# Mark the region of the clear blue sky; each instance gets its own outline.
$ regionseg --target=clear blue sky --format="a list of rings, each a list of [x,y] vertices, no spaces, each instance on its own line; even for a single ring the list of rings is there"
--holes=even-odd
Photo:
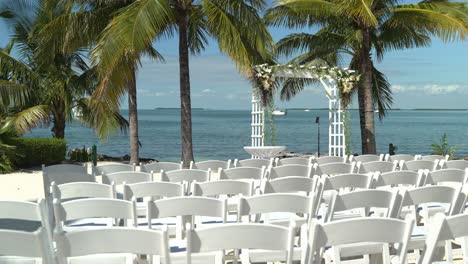
[[[392,86],[394,94],[394,108],[468,108],[468,41],[444,44],[438,40],[434,40],[431,47],[400,51],[388,53],[382,62],[376,66],[386,74]],[[229,59],[221,54],[215,42],[211,41],[209,46],[203,54],[191,58],[191,73],[192,103],[193,107],[199,107],[219,109],[249,109],[251,88],[245,77],[239,74]],[[159,107],[179,107],[178,51],[177,39],[173,38],[155,43],[155,47],[164,55],[167,63],[158,63],[143,59],[143,66],[138,74],[138,98],[139,108],[145,109]],[[327,107],[327,101],[320,87],[309,87],[290,102],[278,102],[279,107],[305,107],[316,108]],[[299,32],[303,30],[291,30],[283,28],[272,28],[271,33],[276,40],[293,32]],[[0,20],[0,45],[4,46],[8,42],[9,34],[4,23]],[[127,108],[124,103],[121,108]]]

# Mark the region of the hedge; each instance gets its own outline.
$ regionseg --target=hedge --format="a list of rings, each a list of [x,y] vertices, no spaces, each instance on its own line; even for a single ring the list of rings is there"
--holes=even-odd
[[[66,142],[64,139],[46,138],[28,138],[22,137],[20,138],[13,138],[8,140],[10,145],[16,146],[16,151],[20,156],[15,160],[15,164],[17,167],[24,168],[36,166],[39,166],[43,164],[48,165],[56,164],[60,163],[65,160],[66,156]]]

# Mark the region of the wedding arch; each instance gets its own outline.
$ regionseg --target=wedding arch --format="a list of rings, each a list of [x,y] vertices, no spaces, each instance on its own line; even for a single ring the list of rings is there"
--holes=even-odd
[[[350,93],[357,84],[359,80],[359,76],[353,71],[336,67],[296,65],[273,65],[264,64],[253,67],[253,75],[254,85],[252,94],[251,147],[265,146],[265,96],[269,96],[273,99],[273,84],[276,78],[291,78],[314,79],[319,80],[323,86],[327,97],[329,101],[329,156],[344,156],[346,152],[345,132],[343,110],[347,107],[343,100],[345,94]]]

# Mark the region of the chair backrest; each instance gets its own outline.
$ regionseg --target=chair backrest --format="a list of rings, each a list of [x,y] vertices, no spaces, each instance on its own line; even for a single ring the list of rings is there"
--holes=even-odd
[[[427,155],[425,156],[420,156],[419,159],[427,161],[434,161],[439,160],[437,161],[444,160],[448,161],[449,157],[449,155],[444,155],[446,156],[440,155]]]
[[[448,211],[448,215],[452,215],[460,213],[464,206],[466,195],[461,191],[461,187],[439,186],[426,186],[412,189],[405,192],[402,205],[403,207],[407,206],[422,205],[431,203],[435,203],[448,204],[449,206]]]
[[[398,251],[398,263],[405,263],[406,259],[406,253],[414,224],[414,220],[410,219],[404,220],[385,218],[376,218],[371,217],[367,218],[361,218],[330,222],[325,223],[321,223],[317,220],[313,220],[310,226],[309,241],[309,245],[307,251],[305,263],[309,264],[316,263],[321,263],[324,250],[327,247],[366,242],[399,244]]]
[[[267,160],[269,159],[251,159],[237,160],[237,158],[234,162],[234,167],[251,167],[260,168],[264,167],[267,168],[272,165],[273,165],[273,159]]]
[[[209,161],[193,162],[193,160],[190,164],[190,169],[194,169],[203,170],[207,171],[209,169],[214,172],[218,172],[220,168],[221,169],[229,169],[231,165],[231,160],[226,161],[218,160],[207,160]]]
[[[298,165],[284,165],[282,166],[274,167],[270,167],[268,170],[268,179],[272,180],[274,179],[291,176],[311,177],[312,173],[312,167],[310,166]]]
[[[163,171],[161,177],[163,181],[174,182],[180,183],[185,181],[190,183],[194,181],[199,182],[201,182],[210,181],[211,171],[210,169],[206,170],[192,169],[182,169],[180,170],[176,170],[167,172]]]
[[[388,172],[395,171],[398,165],[398,162],[378,161],[370,161],[372,162],[359,163],[358,161],[357,168],[358,172],[361,173],[369,173],[378,172],[383,173]]]
[[[140,171],[149,173],[153,170],[153,173],[160,173],[161,170],[168,172],[169,171],[178,170],[183,168],[183,162],[178,163],[170,162],[152,162],[154,163],[144,164],[146,165],[141,164],[140,167]]]
[[[384,217],[391,217],[395,218],[399,216],[399,212],[401,208],[402,198],[398,191],[374,190],[361,190],[341,194],[334,192],[333,196],[332,196],[325,221],[333,221],[334,213],[357,209],[368,209],[372,208],[385,209]],[[360,215],[365,217],[368,215]]]
[[[330,163],[346,163],[347,161],[347,157],[331,156],[324,156],[322,157],[316,158],[311,161],[314,163],[318,163],[316,164],[322,165]]]
[[[103,184],[92,182],[76,182],[57,185],[52,181],[51,187],[52,193],[52,197],[55,199],[65,200],[83,198],[116,198],[116,194],[115,185],[111,184],[112,185]]]
[[[263,194],[274,193],[288,193],[303,192],[307,194],[313,191],[315,187],[316,182],[319,178],[317,177],[310,178],[298,176],[289,176],[275,179],[268,181],[263,181],[261,189]]]
[[[398,161],[396,162],[405,161],[412,161],[417,159],[418,157],[413,155],[405,154],[399,154],[391,155],[387,154],[384,159],[386,161],[393,162]]]
[[[468,175],[467,176],[467,171],[458,169],[440,169],[442,170],[433,171],[429,172],[426,178],[425,184],[434,184],[450,182],[464,184],[466,183]]]
[[[54,210],[56,225],[58,227],[63,227],[66,221],[83,219],[88,218],[100,218],[121,219],[134,221],[134,226],[136,223],[136,201],[129,201],[104,198],[89,198],[87,199],[81,199],[64,202],[58,200],[54,200]]]
[[[252,196],[253,192],[254,185],[252,180],[220,180],[218,181],[205,182],[201,183],[195,182],[192,185],[192,195],[196,196],[200,196],[217,197],[224,195],[235,195]]]
[[[6,263],[35,263],[36,262],[26,261],[23,262],[21,258],[29,258],[42,259],[42,263],[53,263],[52,250],[47,238],[47,231],[40,229],[34,232],[28,232],[12,230],[4,230],[0,229],[0,255],[3,257],[14,257],[10,262],[7,258]]]
[[[370,154],[366,154],[364,155],[354,156],[352,157],[352,161],[364,163],[371,162],[379,161],[383,161],[384,157],[384,155],[383,154],[379,155]]]
[[[141,183],[127,184],[124,185],[124,200],[130,200],[133,198],[139,199],[138,198],[150,197],[154,199],[172,197],[185,196],[185,188],[183,184],[166,182],[139,182]]]
[[[314,211],[314,202],[312,198],[308,196],[296,194],[275,193],[273,194],[266,194],[247,197],[241,197],[238,207],[238,221],[241,221],[244,216],[249,216],[246,218],[250,221],[250,216],[260,214],[265,215],[271,213],[289,213],[298,214],[296,213],[305,214],[308,218]],[[258,217],[257,220],[261,220]]]
[[[408,170],[412,171],[425,170],[433,171],[433,170],[437,169],[439,161],[419,160],[416,160],[412,161],[404,162],[400,163],[400,169],[403,170]]]
[[[191,196],[189,197],[175,197],[148,202],[148,224],[151,228],[152,219],[156,219],[180,216],[195,216],[218,217],[224,222],[226,221],[227,207],[227,199],[218,199],[207,197],[199,197]]]
[[[46,166],[42,166],[44,190],[45,197],[48,198],[50,194],[50,185],[53,181],[58,185],[66,183],[77,182],[95,182],[95,178],[91,175],[88,174],[86,165],[59,164],[59,165]]]
[[[0,200],[0,219],[4,220],[11,221],[12,225],[8,224],[7,229],[27,231],[32,231],[37,228],[37,224],[25,224],[33,222],[40,223],[40,225],[48,234],[52,234],[52,229],[49,217],[48,210],[45,200],[41,198],[37,203],[31,202],[22,201],[18,201]]]
[[[286,264],[292,264],[292,256],[293,244],[296,228],[292,223],[289,227],[276,226],[265,224],[249,224],[239,223],[237,224],[227,224],[210,227],[202,228],[195,230],[189,227],[186,234],[187,240],[187,264],[192,264],[192,253],[198,253],[218,251],[230,249],[251,249],[272,250],[282,252],[285,254],[279,254],[277,261],[286,261]]]
[[[118,163],[111,163],[109,164],[99,165],[93,167],[93,171],[94,175],[100,175],[113,173],[120,172],[132,172],[136,170],[136,166],[134,165]]]
[[[442,160],[441,163],[441,168],[457,169],[464,170],[468,169],[468,160],[452,160],[448,161]]]
[[[375,188],[382,187],[403,186],[405,185],[411,187],[418,187],[423,186],[425,179],[425,175],[422,170],[418,172],[414,171],[410,171],[406,170],[407,171],[397,171],[382,173],[377,173],[376,181],[374,185]]]
[[[227,170],[221,169],[219,178],[222,180],[229,179],[229,180],[250,179],[258,180],[262,179],[265,174],[266,167],[259,168],[253,167],[234,167],[236,168],[225,169]]]
[[[329,177],[327,176],[323,176],[324,186],[324,190],[330,190],[353,189],[367,189],[371,188],[373,184],[372,179],[373,181],[373,175],[362,174],[350,173],[345,174],[340,174]]]
[[[57,240],[58,256],[62,263],[68,263],[68,258],[73,257],[83,257],[98,254],[111,254],[126,253],[148,255],[158,255],[165,258],[166,263],[170,263],[170,259],[167,230],[163,229],[158,231],[145,229],[127,228],[103,228],[63,233],[57,236]]]
[[[102,182],[105,184],[109,184],[113,183],[116,185],[120,185],[125,183],[129,184],[136,183],[152,181],[154,176],[150,173],[140,172],[128,171],[124,171],[122,172],[116,172],[102,175]]]
[[[291,165],[300,165],[309,166],[311,162],[312,159],[310,158],[296,157],[293,157],[289,158],[277,159],[275,163],[276,163],[276,166]]]
[[[437,260],[433,259],[436,247],[438,247],[439,241],[446,241],[453,240],[464,237],[468,237],[468,229],[466,228],[466,224],[468,221],[468,214],[463,214],[452,216],[447,217],[443,214],[440,213],[434,216],[431,228],[427,237],[425,245],[425,250],[424,255],[422,259],[421,264],[430,264]],[[466,255],[462,257],[465,259],[467,257]]]
[[[343,174],[354,173],[355,171],[355,163],[350,163],[352,164],[346,163],[328,163],[326,164],[321,165],[319,164],[315,164],[315,167],[314,171],[315,175],[319,175],[320,176],[325,174],[330,176],[338,174]]]

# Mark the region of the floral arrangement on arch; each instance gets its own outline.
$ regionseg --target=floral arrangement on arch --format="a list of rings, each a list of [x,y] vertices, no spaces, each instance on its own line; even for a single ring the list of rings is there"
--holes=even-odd
[[[346,108],[348,100],[348,96],[357,85],[361,77],[352,70],[338,68],[338,67],[294,65],[291,64],[287,65],[274,65],[262,64],[256,66],[253,68],[254,82],[261,95],[264,105],[266,104],[269,98],[271,98],[273,91],[273,86],[276,78],[275,76],[275,72],[281,70],[286,70],[294,72],[302,72],[306,70],[317,77],[319,79],[323,79],[332,80],[336,82],[340,97],[342,100],[344,108]]]

